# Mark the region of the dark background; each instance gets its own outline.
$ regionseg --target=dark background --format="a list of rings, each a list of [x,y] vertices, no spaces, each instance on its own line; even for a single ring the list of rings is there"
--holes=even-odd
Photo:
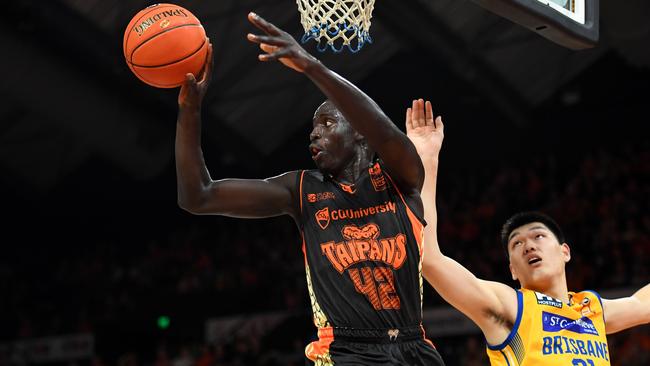
[[[5,5],[11,15],[0,24],[3,79],[0,90],[0,186],[3,212],[0,265],[2,342],[87,331],[95,333],[97,357],[91,362],[151,364],[164,349],[169,360],[182,360],[183,348],[200,360],[205,318],[288,310],[294,316],[283,325],[254,345],[236,339],[216,348],[213,364],[263,364],[262,357],[277,348],[294,355],[313,337],[297,230],[289,219],[247,220],[192,216],[177,207],[173,154],[177,90],[154,89],[140,82],[128,70],[121,51],[122,34],[131,16],[150,3],[139,1],[60,1],[16,1]],[[447,126],[440,171],[439,204],[442,248],[481,277],[511,282],[496,238],[499,226],[510,214],[523,209],[542,209],[554,215],[567,232],[575,257],[568,270],[571,288],[634,289],[648,282],[649,219],[647,106],[650,89],[650,5],[640,0],[621,4],[601,3],[601,38],[596,48],[579,51],[565,49],[470,2],[444,1],[377,2],[371,30],[374,42],[356,54],[317,54],[328,66],[359,85],[403,129],[403,112],[413,98],[429,98]],[[215,75],[204,105],[204,153],[212,177],[265,177],[312,165],[307,146],[312,112],[324,98],[306,78],[279,65],[258,63],[257,48],[244,39],[254,29],[244,19],[251,9],[299,37],[301,30],[294,1],[218,1],[179,1],[201,20],[215,48]],[[449,365],[479,363],[483,352],[478,339],[478,360],[463,359],[478,338],[461,337],[436,339]],[[645,364],[642,358],[625,358],[650,337],[646,328],[613,339],[609,350],[626,364]],[[162,314],[172,315],[172,326],[166,332],[156,328],[155,319]],[[425,308],[444,304],[427,288]]]

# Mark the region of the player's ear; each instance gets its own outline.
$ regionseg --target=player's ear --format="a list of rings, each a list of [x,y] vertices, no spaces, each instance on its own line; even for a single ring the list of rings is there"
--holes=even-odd
[[[513,280],[515,281],[519,280],[518,279],[515,269],[514,271],[514,268],[510,262],[509,267],[511,274]]]
[[[566,243],[562,243],[561,246],[562,247],[561,249],[565,264],[566,263],[568,263],[570,261],[571,257],[571,253],[569,245]]]

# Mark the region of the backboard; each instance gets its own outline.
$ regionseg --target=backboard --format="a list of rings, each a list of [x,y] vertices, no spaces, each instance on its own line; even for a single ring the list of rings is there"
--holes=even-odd
[[[499,15],[523,26],[558,44],[574,50],[589,48],[593,47],[598,42],[599,34],[599,0],[474,0],[479,5]]]

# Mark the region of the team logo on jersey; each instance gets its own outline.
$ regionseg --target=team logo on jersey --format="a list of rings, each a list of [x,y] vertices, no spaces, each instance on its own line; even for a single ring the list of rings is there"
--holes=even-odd
[[[581,311],[580,309],[581,315],[582,315],[586,317],[594,313],[590,307],[591,300],[587,297],[585,297],[581,302]]]
[[[332,199],[336,198],[333,192],[320,192],[318,193],[311,193],[307,194],[307,198],[308,202],[313,203],[320,201]]]
[[[321,244],[322,253],[327,257],[330,262],[339,273],[343,273],[344,270],[356,263],[367,261],[383,262],[394,269],[399,269],[405,261],[407,256],[406,247],[407,238],[404,234],[400,233],[394,237],[380,238],[380,231],[379,226],[373,223],[370,223],[360,227],[353,225],[347,225],[340,231],[345,241],[337,242],[332,241]]]
[[[537,301],[538,304],[543,305],[552,306],[558,308],[562,308],[562,303],[561,301],[546,295],[536,292],[535,293]]]
[[[542,312],[542,320],[543,330],[547,332],[558,332],[564,330],[580,334],[585,334],[598,335],[598,332],[591,319],[584,317],[575,320],[556,314],[546,312]]]
[[[378,237],[379,233],[379,228],[375,223],[371,223],[360,227],[360,228],[354,225],[349,225],[344,227],[341,232],[342,232],[343,237],[349,240],[361,240],[374,239]]]
[[[348,185],[349,184],[339,183],[339,185],[343,191],[347,192],[348,193],[353,194],[356,192],[356,188],[354,184]]]
[[[315,217],[316,221],[321,228],[321,229],[325,230],[328,226],[330,222],[329,206],[324,208],[316,212]]]
[[[369,173],[374,190],[378,192],[387,189],[386,179],[382,172],[381,168],[379,163],[375,163],[372,167],[369,168]]]

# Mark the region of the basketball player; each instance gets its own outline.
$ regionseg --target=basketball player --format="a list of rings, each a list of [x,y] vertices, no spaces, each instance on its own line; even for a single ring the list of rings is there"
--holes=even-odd
[[[422,279],[420,269],[423,207],[419,194],[424,178],[423,166],[412,143],[367,95],[343,78],[327,68],[305,50],[288,34],[251,12],[249,21],[262,31],[263,35],[247,35],[250,41],[259,44],[264,53],[259,56],[260,61],[278,61],[311,79],[328,98],[314,113],[309,150],[318,169],[293,171],[265,179],[212,179],[205,165],[200,144],[200,116],[202,99],[208,86],[212,67],[211,47],[209,52],[206,70],[199,83],[190,75],[180,90],[176,140],[176,157],[179,206],[194,214],[212,214],[244,218],[261,218],[282,215],[290,215],[301,230],[308,288],[319,339],[306,347],[306,357],[317,365],[443,365],[441,357],[425,336],[422,326]]]
[[[606,335],[638,325],[650,322],[650,285],[646,285],[632,296],[613,300],[603,299],[594,291],[568,292],[564,265],[571,259],[571,253],[560,228],[551,218],[541,213],[527,212],[514,215],[503,225],[501,239],[508,252],[512,278],[520,282],[521,288],[517,290],[501,283],[478,279],[460,264],[442,254],[438,245],[436,228],[437,218],[435,199],[438,156],[443,138],[443,124],[440,116],[434,120],[431,105],[427,102],[425,110],[415,109],[408,111],[406,121],[407,134],[416,147],[422,159],[426,175],[422,198],[425,208],[425,218],[429,225],[425,229],[423,268],[423,275],[444,299],[475,322],[482,331],[487,342],[487,352],[492,365],[564,365],[587,366],[610,365],[610,358]]]

